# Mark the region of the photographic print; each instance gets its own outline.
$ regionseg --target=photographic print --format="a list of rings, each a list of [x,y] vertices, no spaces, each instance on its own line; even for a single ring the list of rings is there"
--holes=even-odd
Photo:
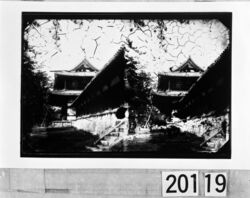
[[[231,158],[231,77],[232,13],[228,12],[189,13],[185,12],[181,13],[51,13],[23,12],[22,17],[22,54],[21,77],[21,157],[96,157],[177,158]]]

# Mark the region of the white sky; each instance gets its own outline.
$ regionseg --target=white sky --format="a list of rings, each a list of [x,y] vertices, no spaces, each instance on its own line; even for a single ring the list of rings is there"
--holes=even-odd
[[[163,32],[164,39],[162,42],[163,47],[160,47],[160,41],[157,36],[160,30],[157,27],[157,21],[151,21],[143,20],[146,26],[137,30],[134,24],[129,20],[78,20],[76,24],[69,20],[63,20],[53,21],[60,23],[60,28],[58,37],[60,40],[55,44],[55,28],[52,21],[42,20],[37,20],[40,26],[36,28],[30,28],[29,33],[24,37],[28,39],[29,45],[33,47],[37,54],[36,56],[31,55],[37,63],[39,69],[44,70],[49,73],[50,70],[63,70],[71,69],[86,57],[93,65],[99,69],[111,58],[120,46],[127,39],[131,40],[133,49],[129,49],[126,55],[133,58],[139,62],[138,66],[142,66],[146,71],[151,73],[168,72],[170,67],[177,67],[184,63],[190,56],[196,64],[205,69],[214,62],[227,46],[229,42],[229,31],[220,21],[214,20],[200,21],[202,20],[190,20],[189,23],[181,23],[175,20],[165,20],[164,23],[166,27]]]

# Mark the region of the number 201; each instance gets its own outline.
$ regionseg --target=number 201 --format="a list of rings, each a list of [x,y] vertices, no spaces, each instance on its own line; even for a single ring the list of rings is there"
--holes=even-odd
[[[167,181],[171,179],[172,177],[172,182],[169,186],[166,191],[166,193],[177,193],[177,190],[174,190],[172,189],[176,182],[176,180],[178,180],[177,183],[178,188],[179,192],[183,193],[187,192],[187,191],[189,187],[188,177],[184,174],[180,174],[178,178],[176,178],[176,176],[172,174],[170,176],[169,174],[167,178],[166,179]],[[197,175],[195,174],[193,174],[190,176],[193,180],[193,192],[196,193],[197,191],[197,187],[196,183],[197,179]],[[184,181],[184,185],[182,185],[182,181]]]
[[[170,197],[177,196],[194,196],[198,195],[198,171],[173,171],[171,172],[163,172],[162,177],[163,186],[162,191],[164,197],[167,197],[172,196]]]

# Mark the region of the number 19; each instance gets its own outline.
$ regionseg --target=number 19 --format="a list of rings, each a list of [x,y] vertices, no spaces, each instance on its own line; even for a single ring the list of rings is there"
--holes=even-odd
[[[227,182],[226,173],[209,173],[205,175],[205,196],[226,196],[226,192]]]

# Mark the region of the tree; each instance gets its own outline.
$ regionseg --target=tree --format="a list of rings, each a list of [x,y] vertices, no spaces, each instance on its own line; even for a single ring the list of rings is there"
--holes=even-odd
[[[148,126],[152,111],[152,88],[151,83],[152,85],[152,80],[150,76],[151,75],[144,72],[145,71],[140,71],[136,68],[135,64],[131,64],[126,70],[126,75],[128,83],[130,87],[129,93],[127,97],[129,105],[129,133],[134,133],[136,127],[139,126],[141,127]]]
[[[50,120],[46,116],[51,109],[48,105],[48,96],[50,85],[46,73],[35,69],[35,62],[31,60],[27,54],[29,50],[28,42],[24,39],[23,46],[22,68],[21,77],[21,113],[22,123],[21,121],[22,127],[22,136],[26,141],[31,130],[34,125],[47,124]]]

